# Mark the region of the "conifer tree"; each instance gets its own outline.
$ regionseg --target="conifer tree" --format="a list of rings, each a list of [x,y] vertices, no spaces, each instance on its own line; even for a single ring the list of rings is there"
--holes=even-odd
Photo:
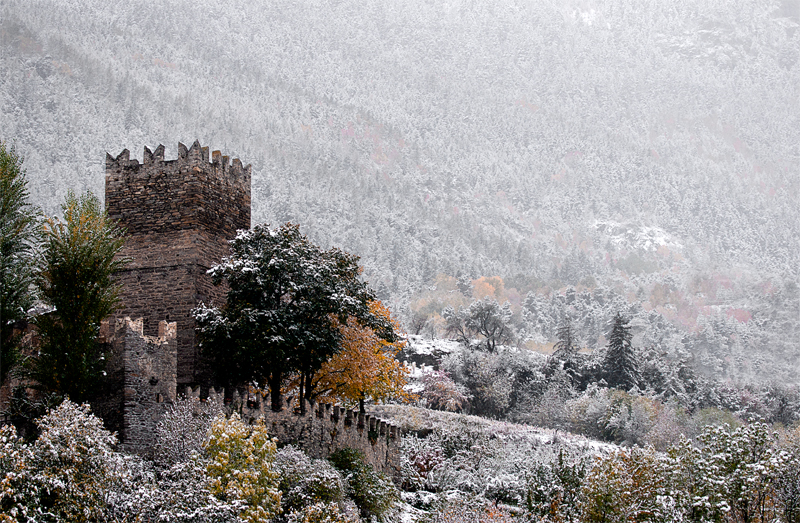
[[[571,321],[565,317],[562,321],[557,333],[558,341],[554,347],[554,352],[551,357],[551,367],[560,366],[570,381],[570,385],[576,385],[580,379],[580,363],[577,361],[579,348],[575,333],[572,327]],[[554,372],[557,369],[550,369]]]
[[[112,275],[125,266],[125,260],[117,257],[124,243],[124,231],[108,218],[97,197],[88,192],[79,198],[70,192],[63,207],[64,221],[52,217],[45,222],[42,266],[36,276],[37,284],[44,302],[53,308],[52,312],[38,316],[35,321],[41,340],[38,355],[29,362],[27,373],[43,390],[65,395],[75,402],[86,401],[93,392],[106,365],[97,340],[101,322],[117,308],[119,288]]]
[[[610,387],[624,390],[628,390],[639,385],[640,381],[640,375],[637,354],[631,342],[632,338],[629,322],[618,312],[613,321],[608,343],[607,350],[603,366],[605,379]]]
[[[14,147],[8,147],[0,140],[0,384],[4,381],[10,369],[18,362],[18,340],[13,336],[14,325],[17,321],[25,319],[27,311],[32,306],[33,258],[33,250],[37,236],[37,210],[27,202],[28,198],[27,182],[22,165],[23,159],[17,155]]]

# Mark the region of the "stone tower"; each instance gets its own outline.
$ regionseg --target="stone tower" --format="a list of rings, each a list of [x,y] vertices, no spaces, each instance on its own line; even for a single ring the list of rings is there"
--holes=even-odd
[[[131,158],[126,148],[116,158],[106,155],[106,208],[109,216],[127,230],[127,240],[121,255],[131,259],[128,268],[119,275],[122,286],[120,310],[116,312],[117,317],[143,318],[143,334],[154,336],[158,334],[159,322],[163,320],[177,323],[177,362],[176,377],[178,389],[198,384],[206,385],[208,381],[195,340],[194,325],[190,312],[199,302],[222,304],[225,300],[225,289],[213,285],[206,271],[228,253],[228,240],[234,238],[237,230],[250,228],[251,206],[250,194],[251,167],[214,151],[210,162],[208,148],[196,141],[189,149],[179,143],[177,160],[164,160],[164,146],[160,145],[152,152],[145,146],[142,164]]]

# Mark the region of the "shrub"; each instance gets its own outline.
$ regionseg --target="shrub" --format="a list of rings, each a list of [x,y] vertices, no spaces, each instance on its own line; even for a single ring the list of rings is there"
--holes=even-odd
[[[240,515],[245,522],[254,523],[267,520],[280,512],[281,493],[278,489],[278,473],[274,470],[273,465],[277,449],[275,440],[269,438],[262,420],[252,427],[242,422],[237,414],[233,414],[229,420],[221,416],[213,422],[210,436],[204,447],[208,460],[206,471],[211,479],[210,492],[224,502],[245,501],[246,507]]]
[[[410,435],[406,436],[401,440],[402,450],[401,474],[403,482],[403,488],[409,490],[435,490],[430,477],[431,472],[445,461],[445,457],[439,437],[434,433],[425,438],[421,438]]]
[[[200,454],[203,450],[203,445],[208,439],[213,421],[222,413],[223,407],[217,403],[212,401],[200,402],[195,399],[183,397],[176,400],[157,423],[154,448],[154,461],[157,466],[164,469],[171,467],[178,463],[189,461],[194,454]]]
[[[480,498],[471,498],[455,495],[445,499],[441,506],[422,521],[426,523],[512,523],[514,519],[510,513],[497,505]]]
[[[469,393],[465,387],[454,382],[446,372],[433,370],[424,374],[422,380],[423,387],[422,398],[424,405],[430,408],[455,412],[460,412],[469,404]]]
[[[390,479],[384,474],[376,471],[370,466],[364,462],[364,456],[362,452],[352,449],[342,449],[330,455],[328,459],[335,467],[344,473],[349,489],[349,494],[360,510],[364,517],[374,516],[379,520],[384,520],[395,503],[399,496],[396,488]]]
[[[676,522],[685,521],[682,512],[676,508],[676,503],[663,482],[666,476],[664,462],[653,450],[636,447],[630,449],[623,449],[611,455],[598,458],[587,474],[581,489],[579,506],[581,514],[581,522],[626,523],[632,521]]]
[[[324,502],[318,502],[290,512],[286,518],[286,523],[358,523],[359,519],[355,516],[344,513],[336,503]]]
[[[552,462],[539,463],[526,474],[527,478],[526,508],[528,512],[541,519],[553,521],[572,521],[578,516],[577,503],[581,487],[586,474],[586,459],[577,459],[566,456],[563,449],[559,452],[558,459]]]
[[[305,453],[290,445],[278,451],[275,460],[275,468],[279,475],[279,488],[282,493],[281,504],[283,512],[287,514],[294,512],[302,513],[307,508],[313,505],[329,505],[341,502],[344,498],[345,488],[343,479],[339,472],[327,461],[309,458]]]
[[[0,505],[3,509],[3,515],[22,521],[81,521],[105,520],[108,494],[113,485],[115,455],[112,448],[116,443],[116,437],[103,428],[102,421],[90,413],[88,405],[79,406],[67,400],[36,422],[41,434],[32,445],[23,444],[17,437],[14,429],[4,428],[0,434],[3,456],[0,460],[0,470],[3,474],[0,495]]]

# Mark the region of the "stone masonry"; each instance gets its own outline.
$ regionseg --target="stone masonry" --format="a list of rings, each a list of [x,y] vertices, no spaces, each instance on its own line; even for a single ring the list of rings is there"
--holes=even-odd
[[[366,461],[376,469],[396,478],[400,476],[400,452],[401,432],[399,427],[376,417],[338,406],[324,403],[306,404],[306,414],[301,414],[291,398],[287,400],[286,408],[279,412],[271,411],[268,401],[258,393],[243,397],[235,390],[230,404],[224,405],[225,391],[210,389],[207,401],[213,401],[225,406],[228,412],[238,412],[244,422],[253,423],[260,419],[264,420],[268,432],[282,444],[291,444],[303,449],[310,457],[323,458],[338,450],[350,448],[362,451]],[[186,396],[199,400],[199,389],[186,388]]]
[[[107,344],[111,355],[106,371],[112,376],[122,376],[116,381],[116,389],[106,396],[106,402],[99,406],[103,413],[111,414],[122,411],[122,421],[115,428],[125,448],[145,455],[149,450],[157,422],[169,406],[175,401],[177,392],[176,377],[177,361],[176,322],[159,321],[157,337],[143,335],[143,320],[126,318],[103,322],[101,326],[100,341]]]
[[[160,320],[175,322],[177,326],[177,386],[198,385],[208,386],[208,378],[195,341],[194,322],[189,312],[201,302],[224,304],[226,288],[214,286],[206,272],[228,253],[228,240],[234,238],[237,230],[250,228],[250,196],[251,168],[214,150],[210,162],[207,148],[196,142],[189,149],[179,143],[177,160],[164,160],[164,145],[159,145],[153,153],[145,146],[142,164],[131,158],[126,148],[116,158],[106,155],[106,207],[109,216],[127,230],[127,240],[121,254],[130,260],[129,267],[118,275],[122,285],[121,306],[115,317],[142,318],[144,335],[155,335]]]

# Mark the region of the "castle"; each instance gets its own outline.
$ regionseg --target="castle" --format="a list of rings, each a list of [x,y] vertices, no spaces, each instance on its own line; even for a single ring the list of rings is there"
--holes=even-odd
[[[189,148],[179,143],[177,160],[165,160],[163,144],[152,151],[145,146],[142,164],[131,158],[127,148],[116,157],[106,156],[106,209],[109,217],[127,230],[127,241],[121,253],[130,263],[118,276],[121,287],[121,308],[101,327],[101,341],[108,346],[108,381],[103,399],[95,408],[118,434],[125,447],[134,452],[147,453],[159,418],[181,391],[198,400],[226,402],[225,393],[209,388],[212,376],[197,347],[191,310],[201,302],[224,304],[227,288],[213,285],[207,271],[228,253],[228,240],[234,237],[237,230],[251,227],[251,168],[214,150],[209,161],[209,149],[196,142]],[[370,464],[391,473],[396,471],[400,433],[398,428],[372,417],[321,404],[304,416],[295,414],[291,404],[281,412],[271,412],[257,396],[245,398],[229,392],[228,407],[239,411],[244,419],[264,418],[268,428],[281,442],[298,444],[314,457],[322,457],[339,448],[350,447],[362,450]]]

